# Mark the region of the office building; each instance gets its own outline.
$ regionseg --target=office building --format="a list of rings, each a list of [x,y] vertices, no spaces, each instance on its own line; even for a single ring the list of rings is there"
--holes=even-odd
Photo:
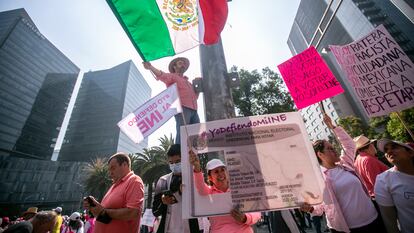
[[[136,144],[123,133],[117,125],[118,122],[131,112],[147,101],[151,96],[151,89],[132,61],[128,61],[110,69],[85,73],[81,85],[63,142],[57,161],[90,161],[97,157],[107,157],[119,151],[130,153],[141,152],[143,148],[147,147],[147,139],[140,144]]]
[[[411,59],[414,60],[414,34],[413,3],[407,0],[312,0],[312,1],[302,0],[298,9],[287,43],[293,55],[300,53],[310,46],[314,46],[320,53],[343,88],[345,93],[323,101],[327,113],[334,120],[338,120],[339,117],[354,116],[360,117],[365,124],[370,120],[359,102],[354,91],[333,55],[329,50],[328,45],[342,45],[350,43],[364,36],[374,29],[378,25],[383,24],[398,43]],[[307,129],[311,139],[316,139],[327,138],[329,131],[322,122],[322,115],[318,105],[313,105],[300,110],[305,120]]]
[[[41,34],[23,8],[0,13],[0,105],[0,155],[4,155],[40,159],[50,159],[53,152],[54,142],[58,135],[75,82],[80,69],[72,62],[49,41]]]
[[[82,173],[82,164],[78,162],[54,162],[50,161],[58,134],[80,69],[58,49],[42,34],[24,9],[0,12],[0,154],[0,213],[4,216],[12,216],[19,215],[30,206],[35,206],[41,209],[51,209],[61,205],[66,213],[79,209],[83,189],[79,184]]]

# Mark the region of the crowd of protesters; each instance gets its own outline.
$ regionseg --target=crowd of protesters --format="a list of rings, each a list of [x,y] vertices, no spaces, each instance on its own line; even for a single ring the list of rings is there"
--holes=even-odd
[[[177,83],[185,114],[176,116],[177,134],[176,143],[170,147],[166,156],[172,172],[161,177],[156,184],[152,211],[156,219],[153,228],[145,228],[146,232],[167,233],[253,233],[253,224],[266,222],[269,226],[269,232],[303,233],[305,228],[314,227],[318,233],[322,232],[321,220],[325,215],[328,232],[414,233],[414,145],[386,139],[372,140],[362,135],[352,139],[344,129],[335,125],[325,113],[323,122],[332,130],[342,147],[341,154],[337,152],[332,144],[326,140],[316,140],[312,145],[325,182],[323,193],[323,200],[321,204],[312,206],[307,203],[299,203],[300,209],[265,212],[242,213],[236,205],[226,215],[187,220],[182,218],[182,191],[180,136],[180,126],[199,122],[196,103],[198,94],[194,92],[188,78],[183,75],[190,65],[187,58],[176,58],[169,65],[169,74],[153,67],[150,62],[144,62],[144,67],[154,73],[155,78],[164,82],[167,86]],[[133,173],[129,156],[124,153],[115,153],[108,161],[110,177],[114,183],[100,202],[90,195],[83,200],[84,214],[77,212],[62,216],[62,208],[58,207],[52,210],[40,211],[35,207],[31,207],[18,218],[11,219],[7,217],[0,218],[0,233],[32,232],[37,233],[106,233],[127,232],[136,233],[140,231],[140,222],[144,197],[144,185],[140,177]],[[199,159],[194,152],[190,151],[189,160],[192,167],[195,186],[200,195],[230,192],[230,178],[225,164],[220,159],[211,159],[206,165],[208,185],[205,181]],[[378,159],[377,149],[384,154],[391,168]]]
[[[229,215],[187,220],[182,219],[181,153],[179,144],[172,145],[168,150],[167,157],[171,172],[160,178],[156,185],[153,206],[153,213],[158,222],[155,228],[145,228],[144,232],[171,233],[190,233],[253,232],[253,224],[266,222],[269,226],[269,232],[281,232],[294,233],[305,232],[305,228],[314,226],[317,233],[322,232],[321,218],[326,217],[326,230],[332,232],[363,232],[414,233],[414,147],[412,143],[404,143],[387,139],[371,140],[362,135],[352,139],[344,129],[335,125],[326,114],[323,121],[334,133],[342,147],[341,155],[338,154],[331,143],[325,140],[318,140],[312,143],[325,183],[322,204],[312,206],[306,203],[300,204],[300,209],[283,211],[244,213],[236,207],[231,210]],[[30,207],[17,218],[0,217],[0,233],[19,232],[86,233],[117,232],[138,232],[144,194],[142,180],[131,171],[131,163],[127,154],[117,152],[108,160],[109,171],[113,184],[101,202],[89,196],[84,201],[84,211],[63,215],[61,206],[51,210],[38,211],[38,207]],[[229,192],[229,175],[225,164],[220,159],[211,159],[206,165],[208,185],[204,180],[199,158],[194,152],[190,151],[189,161],[193,169],[195,186],[200,195]],[[385,158],[392,167],[390,168],[378,159],[377,150],[385,154]]]
[[[48,210],[38,211],[38,207],[31,207],[20,216],[11,218],[7,217],[0,218],[0,233],[71,233],[94,233],[95,218],[90,214],[86,213],[73,212],[70,216],[66,215],[62,215],[62,208],[58,207],[52,210]]]

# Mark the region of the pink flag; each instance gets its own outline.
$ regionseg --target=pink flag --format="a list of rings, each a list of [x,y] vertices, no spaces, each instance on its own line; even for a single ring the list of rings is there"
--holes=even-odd
[[[278,68],[281,74],[298,109],[301,109],[328,98],[344,92],[341,86],[324,61],[313,46],[279,65]]]

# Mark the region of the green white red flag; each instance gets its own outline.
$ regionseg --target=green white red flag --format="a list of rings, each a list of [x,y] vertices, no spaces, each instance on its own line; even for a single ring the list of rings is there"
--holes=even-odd
[[[217,43],[226,21],[228,12],[227,4],[227,0],[107,0],[110,7],[140,55],[144,61],[149,61],[168,56],[173,56],[195,47],[202,43],[207,45]]]

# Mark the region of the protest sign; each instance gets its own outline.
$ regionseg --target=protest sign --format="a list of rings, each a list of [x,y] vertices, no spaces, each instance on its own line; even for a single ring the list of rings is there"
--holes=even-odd
[[[341,86],[318,53],[314,47],[311,47],[306,50],[277,66],[280,72],[298,109],[301,109],[318,102],[344,92]]]
[[[347,77],[367,114],[370,117],[375,117],[385,115],[392,112],[414,107],[414,66],[412,62],[388,32],[384,26],[380,25],[367,35],[359,40],[343,46],[329,46]]]
[[[155,217],[152,212],[152,209],[145,209],[145,211],[141,220],[140,224],[143,225],[151,227],[155,226],[154,225]]]
[[[142,105],[132,113],[129,114],[117,124],[123,132],[132,140],[136,143],[138,143],[148,136],[170,119],[170,118],[178,113],[182,112],[181,104],[179,100],[177,88],[176,84],[173,84],[165,90]]]
[[[181,131],[182,143],[181,149],[182,153],[183,199],[183,217],[188,218],[215,215],[224,215],[229,213],[231,209],[236,207],[245,212],[274,210],[275,209],[297,208],[299,204],[306,201],[311,204],[317,204],[322,202],[323,179],[321,175],[320,168],[309,139],[300,113],[296,112],[275,114],[221,120],[186,126],[189,133]],[[203,194],[200,190],[200,179],[196,179],[200,173],[193,173],[193,169],[189,163],[189,149],[199,156],[204,171],[206,162],[214,158],[220,159],[226,166],[229,177],[230,191],[225,193]]]

